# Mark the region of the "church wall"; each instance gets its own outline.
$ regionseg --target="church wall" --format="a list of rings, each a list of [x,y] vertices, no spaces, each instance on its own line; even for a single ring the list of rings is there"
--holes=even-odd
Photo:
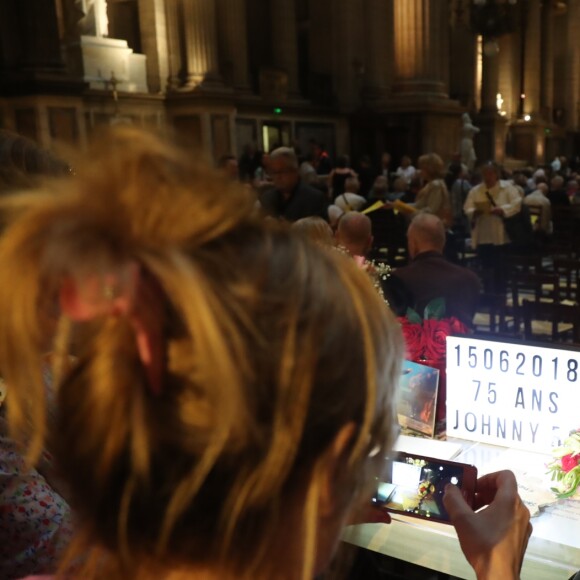
[[[229,150],[237,154],[251,137],[257,146],[264,147],[264,128],[293,142],[307,140],[307,134],[327,140],[335,152],[376,153],[391,146],[414,155],[433,149],[448,158],[457,148],[460,114],[465,110],[475,111],[475,36],[466,24],[455,24],[444,0],[411,0],[415,8],[401,15],[425,14],[406,31],[410,48],[416,47],[415,36],[423,43],[415,56],[434,66],[416,63],[424,77],[402,86],[395,64],[402,59],[395,49],[394,5],[401,0],[239,0],[245,8],[249,84],[245,91],[234,85],[223,58],[224,34],[233,34],[232,28],[220,28],[216,39],[217,69],[210,88],[190,85],[168,89],[170,61],[184,62],[184,45],[169,42],[168,2],[179,3],[185,0],[108,0],[90,0],[109,21],[96,24],[82,18],[87,40],[82,40],[76,24],[75,0],[31,0],[32,12],[25,14],[19,1],[7,0],[0,3],[0,124],[28,133],[47,146],[61,139],[82,146],[90,134],[102,124],[119,123],[176,127],[182,136],[214,157]],[[553,104],[555,127],[567,130],[571,106],[576,117],[579,97],[570,93],[569,56],[569,14],[554,14],[553,54]],[[545,91],[535,89],[543,81],[534,77],[531,100],[539,124],[528,129],[514,123],[508,141],[515,156],[533,151],[535,162],[565,141],[563,135],[544,130]],[[512,124],[518,117],[520,96],[520,32],[501,37],[497,91],[502,94],[504,119]],[[118,40],[96,35],[99,50],[109,51],[113,63],[123,53],[128,60],[121,66],[106,64],[87,79],[92,32],[105,29]],[[277,46],[272,30],[284,31],[285,20],[272,27],[277,14],[291,14],[294,5],[296,43],[285,41],[284,47]],[[488,134],[490,141],[475,146],[503,157],[502,129]],[[288,83],[294,82],[274,61],[274,52],[279,60],[297,68],[299,80],[293,92],[288,90]],[[14,67],[28,62],[35,77],[14,77]],[[180,34],[193,34],[196,29],[182,22]],[[41,34],[32,13],[45,16]],[[498,122],[491,110],[488,121],[494,128]],[[580,0],[570,0],[570,6],[577,10]],[[538,39],[530,47],[537,54]],[[528,78],[533,68],[528,58]],[[142,74],[144,83],[135,79]],[[546,70],[545,58],[540,69]]]

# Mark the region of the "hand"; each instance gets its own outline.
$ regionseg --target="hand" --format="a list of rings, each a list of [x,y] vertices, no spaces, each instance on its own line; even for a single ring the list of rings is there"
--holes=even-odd
[[[498,207],[495,207],[491,209],[491,214],[496,215],[502,217],[504,216],[504,212],[502,208]]]
[[[462,550],[470,564],[475,570],[478,580],[496,579],[515,580],[519,578],[524,555],[532,529],[530,522],[530,514],[518,495],[517,484],[514,474],[509,471],[502,471],[484,476],[478,480],[474,509],[468,506],[459,489],[451,485],[447,486],[443,500],[446,509],[457,532]],[[473,511],[488,506],[477,514]]]
[[[388,202],[390,201],[386,202],[382,205],[383,209],[385,209],[389,210],[394,208],[395,206],[394,202]]]
[[[391,517],[389,512],[384,508],[370,503],[369,505],[356,511],[349,519],[348,525],[353,525],[369,523],[380,523],[391,524]]]

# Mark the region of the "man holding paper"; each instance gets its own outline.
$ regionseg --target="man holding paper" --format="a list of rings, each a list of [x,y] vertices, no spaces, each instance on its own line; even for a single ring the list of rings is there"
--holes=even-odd
[[[500,173],[499,166],[493,162],[488,162],[481,168],[482,182],[470,190],[464,205],[464,211],[470,222],[472,246],[476,251],[483,267],[500,271],[497,267],[502,254],[511,242],[505,228],[504,220],[521,212],[522,200],[516,188],[508,181],[500,180]],[[496,278],[496,287],[500,280]]]

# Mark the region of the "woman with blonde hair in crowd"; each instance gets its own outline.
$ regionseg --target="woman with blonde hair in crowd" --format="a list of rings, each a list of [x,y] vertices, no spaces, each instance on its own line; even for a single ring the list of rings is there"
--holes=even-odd
[[[450,197],[447,187],[444,180],[445,169],[443,161],[440,156],[434,153],[430,153],[420,156],[418,162],[418,168],[421,173],[424,185],[417,195],[415,206],[416,211],[423,210],[432,213],[438,217],[448,226],[452,226],[452,213]]]
[[[11,388],[10,418],[14,432],[26,441],[33,460],[47,434],[77,510],[79,530],[59,573],[69,579],[308,579],[326,569],[344,525],[357,507],[368,505],[393,439],[396,416],[394,398],[403,352],[400,330],[365,274],[348,258],[279,226],[257,221],[245,191],[150,136],[126,128],[95,147],[75,181],[25,198],[16,203],[15,220],[0,242],[0,269],[11,274],[11,283],[0,287],[0,369]],[[445,504],[455,521],[462,547],[480,578],[517,578],[529,532],[529,515],[519,499],[513,475],[505,472],[482,479],[478,505],[491,504],[475,514],[455,488],[448,491]],[[45,307],[60,310],[53,357],[59,414],[54,429],[46,429],[40,363],[44,344],[37,325]]]
[[[314,242],[329,246],[334,246],[334,234],[332,229],[328,222],[318,216],[307,216],[309,217],[302,218],[293,223],[291,227],[294,231],[298,232]]]
[[[412,215],[419,211],[425,211],[435,214],[447,225],[451,225],[452,221],[452,213],[450,196],[443,178],[445,169],[443,161],[440,156],[434,153],[430,153],[421,156],[418,160],[418,172],[421,176],[423,185],[416,195],[415,200],[413,204],[399,204],[391,202],[386,203],[385,206],[391,208],[395,207],[404,213]]]

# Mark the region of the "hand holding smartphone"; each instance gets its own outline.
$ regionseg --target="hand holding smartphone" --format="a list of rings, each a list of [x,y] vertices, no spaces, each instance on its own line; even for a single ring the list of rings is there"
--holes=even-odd
[[[477,470],[474,466],[461,463],[402,453],[398,453],[393,459],[387,462],[387,468],[379,483],[373,502],[378,507],[382,507],[392,512],[445,523],[451,523],[443,501],[446,486],[450,484],[459,488],[468,506],[474,505],[477,476]]]

